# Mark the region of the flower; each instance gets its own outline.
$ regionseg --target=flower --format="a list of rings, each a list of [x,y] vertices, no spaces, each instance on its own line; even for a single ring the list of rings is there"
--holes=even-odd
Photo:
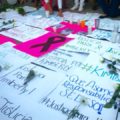
[[[82,96],[80,100],[80,105],[86,106],[87,104],[88,106],[88,98]]]
[[[101,63],[104,63],[105,61],[105,60],[102,56],[99,58]]]
[[[113,88],[116,89],[120,86],[119,85],[118,83],[113,83]]]

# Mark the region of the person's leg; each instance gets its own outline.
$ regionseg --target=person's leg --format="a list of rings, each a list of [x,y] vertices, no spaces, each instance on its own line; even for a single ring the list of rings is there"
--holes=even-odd
[[[62,9],[62,0],[58,0],[58,9]]]
[[[83,9],[84,4],[85,0],[80,0],[79,11],[82,11]]]
[[[62,11],[62,0],[58,0],[58,6],[59,12],[58,10],[58,15],[62,17],[63,16]]]
[[[78,8],[79,6],[79,0],[74,0],[74,6],[70,9],[73,10],[74,10]]]
[[[97,0],[89,0],[92,8],[93,10],[97,10],[98,7]]]
[[[107,4],[105,0],[97,0],[98,4],[102,9],[105,14],[108,15],[109,14],[109,10],[110,8],[109,4]]]
[[[62,0],[63,4],[63,9],[66,9],[67,7],[67,0]]]
[[[51,4],[52,4],[52,0],[45,0],[44,3],[45,1],[45,5],[44,6],[47,11],[49,11],[50,14],[53,12]]]
[[[33,5],[36,9],[38,7],[37,2],[37,0],[33,0],[32,3],[33,1]]]
[[[119,7],[120,3],[120,0],[111,0],[110,5],[110,7],[109,16],[114,17],[119,16],[120,15],[120,11]]]

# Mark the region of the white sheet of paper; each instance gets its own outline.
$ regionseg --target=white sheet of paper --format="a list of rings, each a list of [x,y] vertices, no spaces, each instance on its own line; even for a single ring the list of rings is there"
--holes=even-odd
[[[112,32],[110,31],[106,31],[97,29],[95,30],[90,34],[86,36],[88,36],[96,39],[102,40],[103,39],[104,40],[105,39],[109,41],[113,40],[112,39]]]
[[[47,31],[32,27],[24,25],[10,29],[6,31],[1,32],[1,34],[15,39],[19,41],[24,42],[38,37],[42,35],[47,33]]]
[[[104,78],[100,78],[84,71],[80,70],[76,70],[69,74],[68,74],[66,79],[53,91],[48,95],[46,95],[43,99],[42,97],[40,103],[43,105],[48,107],[49,109],[49,105],[54,101],[54,104],[58,104],[64,106],[67,112],[77,106],[79,106],[79,110],[81,115],[83,115],[85,120],[87,120],[87,116],[89,119],[90,120],[97,120],[98,118],[104,120],[115,119],[117,110],[111,109],[107,109],[103,108],[104,104],[110,100],[115,90],[115,84],[108,79]],[[80,101],[84,100],[86,101],[86,105]],[[107,113],[109,112],[110,114],[108,115]],[[79,119],[74,119],[77,120]],[[108,83],[109,81],[109,85]],[[52,107],[51,109],[53,109]],[[47,102],[48,101],[50,102]]]
[[[78,105],[83,98],[84,98],[85,101],[85,97],[84,97],[79,94],[84,94],[85,92],[83,93],[78,90],[78,88],[87,88],[93,92],[97,92],[101,95],[105,93],[106,97],[104,95],[104,98],[110,97],[108,93],[109,88],[111,88],[111,92],[113,90],[110,86],[112,85],[108,83],[106,88],[103,88],[107,85],[105,83],[104,85],[101,79],[95,79],[94,77],[90,77],[86,78],[86,74],[85,73],[80,71],[76,71],[70,74],[68,74],[65,78],[63,74],[45,69],[38,66],[30,65],[24,65],[15,71],[1,78],[0,79],[1,84],[0,85],[2,92],[1,90],[0,97],[0,115],[2,116],[2,120],[10,120],[10,117],[14,117],[14,116],[18,117],[17,113],[21,114],[21,120],[24,116],[28,120],[37,120],[37,118],[42,118],[40,119],[46,120],[50,119],[55,120],[67,119],[67,116],[71,109],[72,110],[75,106],[79,106]],[[110,118],[115,119],[116,111],[112,109],[106,109],[102,108],[104,100],[101,103],[96,100],[100,99],[100,98],[96,96],[93,100],[89,98],[88,100],[88,104],[84,106],[81,102],[81,104],[79,109],[80,113],[79,117],[83,116],[85,120],[97,120],[98,118],[104,120],[109,120]],[[34,69],[36,71],[37,75],[34,79],[29,82],[27,86],[23,86],[24,80],[25,77],[30,69]],[[5,110],[4,106],[9,107],[9,110],[12,106],[12,111],[14,110],[14,112],[9,112],[5,115],[6,108]],[[96,89],[96,87],[100,87],[104,89],[106,90],[104,92],[104,90],[99,93],[99,89]],[[9,94],[8,92],[7,90],[9,90]],[[98,112],[100,113],[102,114],[98,114]],[[109,115],[106,113],[110,113]],[[77,120],[79,119],[74,119]]]
[[[118,83],[120,83],[120,77],[119,74],[120,76],[120,71],[117,71],[118,75],[116,74],[112,74],[109,72],[109,68],[107,67],[108,61],[106,61],[103,63],[101,62],[102,54],[101,55],[93,53],[92,53],[81,66],[82,70],[87,72],[91,74],[92,75],[93,75],[102,79],[103,78],[108,79],[113,82]]]
[[[112,30],[113,31],[114,30],[114,26],[117,26],[118,28],[119,33],[120,31],[120,21],[119,20],[115,20],[107,18],[105,19],[100,19],[100,21],[99,28],[107,30]]]
[[[65,20],[69,20],[69,22],[72,18],[72,21],[77,22],[79,21],[77,20],[94,20],[96,17],[96,20],[99,16],[99,14],[97,13],[89,13],[83,14],[79,13],[75,13],[67,11],[65,12],[63,12],[64,18]]]
[[[2,120],[9,120],[16,115],[16,119],[22,119],[23,118],[27,120],[36,120],[39,118],[46,120],[49,118],[54,118],[53,120],[57,118],[60,113],[58,113],[43,106],[39,104],[40,98],[43,97],[56,87],[63,79],[64,81],[64,74],[47,70],[43,68],[30,64],[28,65],[24,65],[19,68],[15,71],[12,72],[1,78],[0,79],[0,86],[1,90],[0,95],[0,118],[2,118]],[[27,84],[29,85],[23,85],[24,82],[27,74],[28,74],[29,70],[31,69],[33,68],[36,74],[36,77]],[[8,112],[6,115],[4,112],[3,107],[5,104],[6,103],[8,103],[5,105],[11,108],[12,105],[12,111],[14,108],[14,112],[10,115],[7,115],[11,113],[12,112]],[[51,115],[53,115],[56,113],[55,118]],[[19,113],[19,115],[17,115],[15,114]],[[10,104],[8,101],[11,101]],[[47,116],[44,114],[47,113]],[[6,78],[7,80],[7,81],[5,80]],[[13,104],[11,104],[12,101]],[[62,76],[60,77],[57,76]],[[34,113],[35,111],[35,115]],[[63,115],[62,117],[64,117]]]
[[[107,46],[111,45],[111,43],[106,41],[101,41],[96,39],[85,37],[87,36],[74,35],[70,34],[72,35],[67,36],[75,39],[66,44],[62,47],[60,48],[70,51],[74,51],[86,53],[95,52],[99,52],[103,51],[107,49]]]
[[[54,51],[40,58],[39,58],[35,61],[35,65],[36,64],[43,66],[47,68],[58,72],[59,71],[65,73],[69,73],[67,72],[73,71],[77,68],[79,68],[81,64],[87,57],[87,55],[81,54],[74,54],[60,50],[61,49],[58,49]]]
[[[10,72],[16,68],[23,64],[26,64],[36,59],[36,58],[33,57],[17,50],[12,47],[13,46],[8,43],[7,42],[4,46],[4,44],[0,45],[0,66],[2,67],[2,71],[0,72],[0,76],[2,76]]]
[[[61,22],[55,19],[45,18],[46,17],[37,18],[34,16],[32,16],[32,19],[29,19],[28,17],[27,21],[24,22],[24,24],[36,27],[43,29],[56,24],[57,24]]]

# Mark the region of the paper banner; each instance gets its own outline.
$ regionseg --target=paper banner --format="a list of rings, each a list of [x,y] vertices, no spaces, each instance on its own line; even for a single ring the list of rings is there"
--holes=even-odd
[[[15,44],[16,44],[16,41],[14,39],[1,35],[0,36],[0,45],[4,43],[9,41]]]
[[[73,39],[69,38],[67,38],[56,34],[49,32],[51,33],[48,33],[42,36],[35,39],[31,40],[27,42],[25,42],[14,47],[17,49],[24,52],[36,57],[39,57],[50,52],[59,47],[63,45]]]

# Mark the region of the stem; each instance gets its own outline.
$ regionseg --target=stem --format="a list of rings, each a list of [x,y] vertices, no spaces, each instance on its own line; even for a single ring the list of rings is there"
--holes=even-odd
[[[116,120],[118,120],[119,108],[117,109]]]

